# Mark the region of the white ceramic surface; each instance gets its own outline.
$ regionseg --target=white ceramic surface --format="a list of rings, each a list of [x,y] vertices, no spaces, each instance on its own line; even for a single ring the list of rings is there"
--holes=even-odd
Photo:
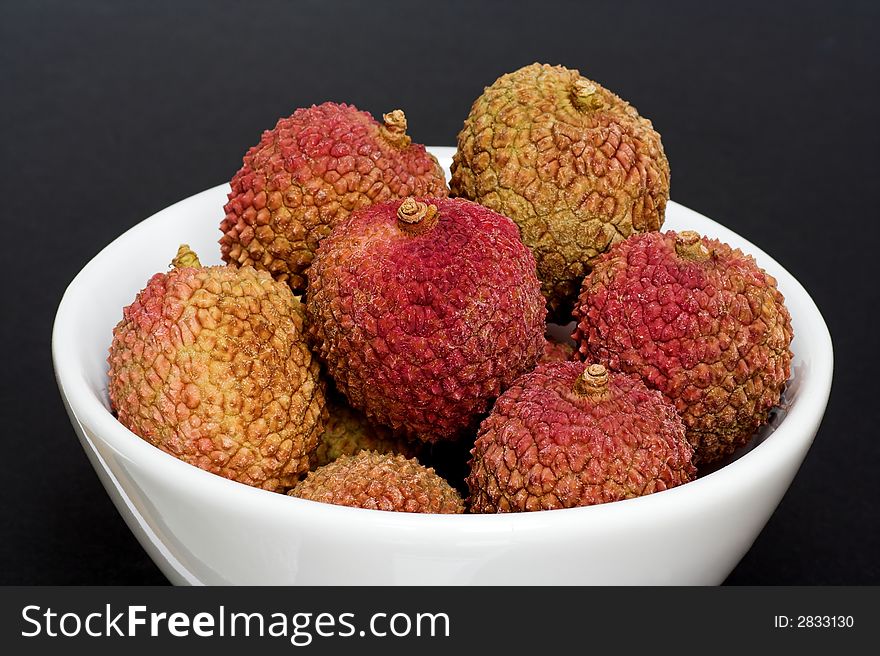
[[[108,408],[106,355],[115,323],[151,274],[165,270],[179,243],[190,243],[205,263],[219,263],[218,228],[227,189],[225,184],[183,200],[135,226],[104,249],[78,274],[64,295],[55,321],[52,350],[58,384],[78,437],[113,501],[142,545],[171,581],[178,584],[716,584],[722,582],[753,542],[786,491],[817,431],[830,392],[833,364],[831,339],[820,313],[802,286],[765,253],[724,227],[674,202],[667,206],[666,228],[694,230],[717,237],[754,255],[761,266],[776,277],[792,316],[795,335],[793,371],[783,410],[761,440],[724,467],[687,485],[641,498],[585,508],[506,515],[421,515],[353,509],[305,501],[248,487],[184,464],[135,436],[115,420]],[[453,148],[432,148],[448,172]]]

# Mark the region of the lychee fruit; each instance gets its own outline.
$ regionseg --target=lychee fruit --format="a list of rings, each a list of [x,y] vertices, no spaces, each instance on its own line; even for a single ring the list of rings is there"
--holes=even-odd
[[[361,413],[353,409],[337,395],[329,395],[327,402],[329,417],[312,458],[311,469],[326,465],[344,455],[354,455],[364,450],[368,450],[388,454],[401,454],[408,458],[417,458],[421,451],[424,443],[411,441],[395,435],[391,429],[371,422]]]
[[[294,485],[308,466],[326,417],[324,387],[319,375],[319,365],[304,342],[304,309],[285,284],[274,281],[269,274],[249,267],[201,266],[196,255],[182,245],[170,271],[154,275],[123,313],[123,318],[114,329],[109,355],[109,397],[120,422],[144,440],[184,461],[236,481],[274,491]]]
[[[554,362],[565,362],[573,359],[575,349],[573,345],[566,342],[558,341],[550,335],[546,335],[544,349],[542,355],[539,357],[538,364],[542,364]]]
[[[723,458],[748,441],[758,427],[765,423],[772,408],[777,404],[790,373],[792,329],[790,317],[774,278],[761,269],[752,257],[717,240],[705,238],[692,231],[671,232],[636,235],[617,245],[595,264],[592,274],[585,280],[575,313],[577,328],[573,336],[579,345],[579,357],[588,361],[600,361],[612,370],[635,374],[674,403],[685,424],[699,464],[706,464]]]
[[[464,504],[459,494],[442,478],[435,473],[433,469],[422,466],[414,459],[407,459],[401,455],[382,454],[365,450],[353,455],[342,455],[336,460],[312,472],[288,494],[295,497],[338,505],[379,510],[416,513],[463,513]]]
[[[354,210],[378,202],[411,195],[446,196],[448,192],[443,171],[435,158],[406,134],[407,122],[403,111],[396,110],[384,115],[382,125],[369,114],[351,105],[328,103],[296,110],[291,117],[280,119],[274,129],[265,131],[260,142],[245,154],[242,168],[234,175],[222,224],[221,251],[224,261],[268,271],[278,280],[287,282],[294,291],[303,292],[306,282],[305,273],[321,239],[329,233],[333,226]]]
[[[558,66],[533,64],[500,77],[476,99],[458,137],[458,150],[452,162],[451,195],[469,198],[513,219],[521,229],[523,241],[535,254],[539,276],[552,320],[567,323],[582,280],[599,254],[633,233],[660,229],[669,195],[670,171],[658,132],[628,102],[573,70]]]
[[[693,450],[685,437],[685,429],[672,404],[659,393],[649,389],[637,378],[608,372],[603,365],[567,362],[545,364],[519,379],[498,400],[488,418],[482,422],[472,453],[471,470],[467,479],[470,511],[480,513],[546,510],[598,504],[646,495],[691,481],[696,471],[691,462]]]
[[[544,347],[544,303],[540,293],[533,256],[522,243],[514,222],[477,204],[461,199],[410,199],[375,205],[355,212],[323,241],[309,270],[307,304],[310,338],[341,393],[371,420],[429,442],[455,438],[477,422],[492,400],[521,374],[532,369]]]

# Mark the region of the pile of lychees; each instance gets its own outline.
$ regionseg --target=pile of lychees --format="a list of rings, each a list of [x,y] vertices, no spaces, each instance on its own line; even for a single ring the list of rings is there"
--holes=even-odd
[[[669,193],[669,167],[657,131],[630,104],[572,69],[535,64],[499,78],[475,101],[458,139],[449,189],[436,159],[410,139],[403,111],[385,113],[383,123],[349,105],[329,103],[298,110],[262,135],[233,178],[222,224],[221,253],[228,266],[201,266],[194,252],[182,245],[168,272],[156,274],[124,311],[110,347],[109,396],[120,421],[140,437],[188,463],[249,485],[334,504],[407,512],[484,513],[567,508],[636,497],[689,482],[703,466],[718,462],[749,441],[777,404],[790,373],[792,325],[775,281],[743,252],[693,232],[660,232]],[[548,316],[554,323],[575,325],[570,342],[547,339]]]

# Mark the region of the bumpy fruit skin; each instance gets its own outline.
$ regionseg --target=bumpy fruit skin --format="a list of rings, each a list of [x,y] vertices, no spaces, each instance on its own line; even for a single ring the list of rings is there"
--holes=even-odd
[[[544,350],[538,361],[538,365],[555,362],[565,362],[573,359],[575,349],[571,344],[559,342],[548,336],[545,339]]]
[[[452,195],[472,199],[514,220],[521,229],[523,241],[534,253],[552,320],[567,323],[582,280],[597,256],[632,233],[660,229],[669,195],[670,171],[658,132],[631,105],[598,84],[580,76],[579,71],[557,66],[534,64],[500,77],[475,101],[459,135],[450,184]]]
[[[333,462],[312,472],[288,494],[292,496],[321,502],[360,508],[413,513],[463,513],[464,505],[460,495],[432,469],[422,466],[414,459],[407,459],[401,455],[381,454],[371,451],[362,451],[353,456],[343,455]]]
[[[470,491],[469,506],[473,513],[534,511],[585,506],[641,496],[691,481],[696,471],[691,463],[692,449],[686,439],[683,425],[670,402],[635,378],[602,370],[604,386],[578,390],[578,379],[587,376],[583,362],[546,363],[520,379],[498,399],[490,415],[482,424],[472,453],[471,470],[467,482]]]
[[[131,305],[124,309],[122,321],[115,327],[109,355],[109,395],[120,422],[145,440],[184,461],[233,480],[270,490],[279,490],[295,485],[301,472],[306,471],[326,417],[324,387],[319,377],[319,367],[304,340],[304,311],[287,286],[250,267],[183,267],[153,276]]]
[[[493,399],[519,375],[532,369],[544,346],[544,320],[546,312],[537,281],[533,256],[521,243],[516,226],[508,219],[465,199],[432,199],[393,201],[359,210],[322,242],[310,271],[307,304],[310,338],[338,388],[355,408],[363,411],[372,420],[424,441],[452,440],[474,425]],[[398,215],[409,206],[420,207],[423,216],[406,225]]]
[[[584,283],[575,315],[578,326],[573,336],[578,343],[580,358],[601,362],[613,370],[635,374],[673,401],[685,424],[700,465],[719,460],[747,442],[777,403],[790,373],[792,330],[790,316],[774,279],[759,267],[753,258],[721,242],[689,231],[678,234],[671,231],[634,236],[619,244],[600,260]]]
[[[417,458],[420,453],[419,443],[415,443],[395,435],[389,428],[369,422],[363,414],[351,408],[343,399],[330,396],[327,405],[329,417],[312,458],[311,463],[312,470],[330,463],[344,455],[354,455],[364,450],[387,454],[400,454],[408,458]]]
[[[296,110],[292,116],[280,119],[274,129],[265,131],[259,143],[244,155],[243,165],[231,181],[231,191],[220,228],[224,234],[220,241],[223,261],[269,271],[277,280],[286,281],[296,293],[304,289],[306,281],[304,272],[312,260],[320,240],[328,234],[333,226],[355,209],[394,198],[416,195],[444,196],[448,193],[443,172],[436,160],[422,145],[412,143],[405,133],[406,122],[400,110],[388,114],[383,126],[369,114],[349,105],[328,103]]]

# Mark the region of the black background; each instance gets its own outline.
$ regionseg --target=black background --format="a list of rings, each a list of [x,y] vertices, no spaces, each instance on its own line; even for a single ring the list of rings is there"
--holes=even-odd
[[[50,333],[55,309],[66,285],[95,253],[127,228],[177,200],[229,179],[261,132],[295,108],[327,100],[348,101],[375,114],[404,107],[415,141],[451,146],[473,99],[500,74],[537,60],[577,68],[631,101],[660,130],[672,169],[672,198],[723,223],[769,252],[809,290],[828,322],[835,345],[835,384],[823,426],[798,478],[755,545],[729,578],[729,584],[852,584],[880,582],[878,518],[877,341],[878,95],[878,3],[715,3],[415,2],[3,2],[0,20],[0,216],[3,221],[0,344],[2,426],[0,583],[164,583],[114,509],[74,438],[55,386],[50,362]]]

